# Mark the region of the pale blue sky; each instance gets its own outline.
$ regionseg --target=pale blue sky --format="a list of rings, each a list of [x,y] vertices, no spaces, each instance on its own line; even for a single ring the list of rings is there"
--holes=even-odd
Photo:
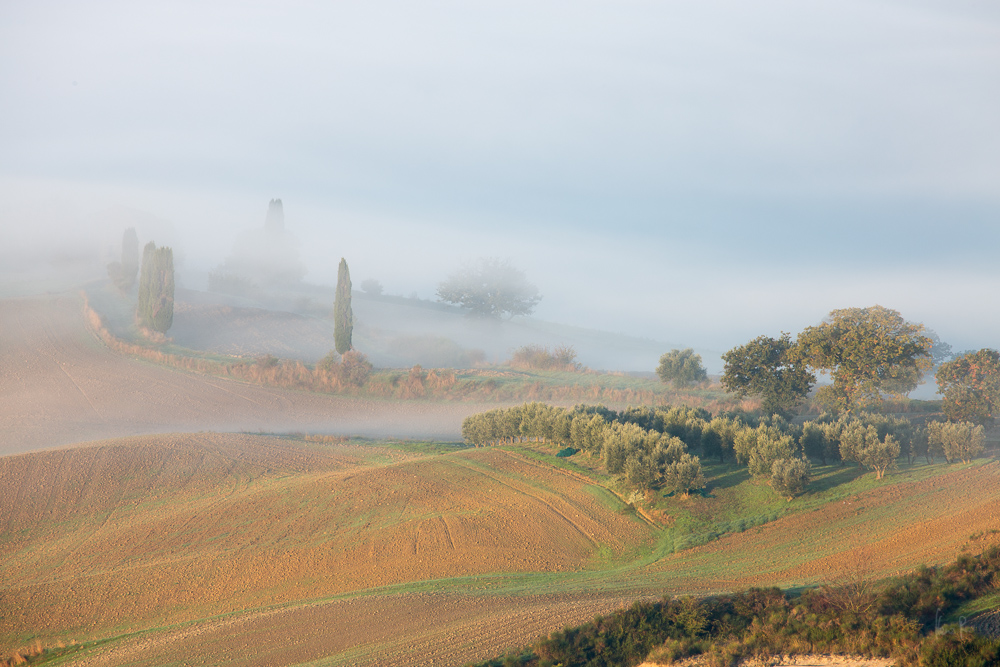
[[[169,222],[191,275],[221,262],[237,231],[262,224],[269,198],[284,199],[288,227],[300,238],[311,281],[333,281],[338,257],[347,256],[357,281],[379,277],[391,291],[432,296],[435,284],[463,260],[480,255],[510,256],[542,289],[541,317],[723,350],[761,333],[796,332],[835,308],[881,303],[928,325],[959,347],[1000,346],[1000,268],[1000,10],[994,2],[741,2],[533,2],[86,2],[8,2],[0,5],[0,227],[8,248],[64,238],[73,243],[134,209]]]

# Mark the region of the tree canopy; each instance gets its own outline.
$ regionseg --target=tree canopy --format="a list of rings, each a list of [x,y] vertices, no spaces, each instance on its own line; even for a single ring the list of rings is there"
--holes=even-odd
[[[707,378],[707,374],[702,365],[702,360],[700,355],[694,353],[693,349],[689,348],[682,350],[674,349],[661,356],[656,372],[664,383],[672,383],[677,389],[692,383],[704,382]]]
[[[437,295],[441,301],[456,304],[467,309],[473,316],[499,319],[530,314],[541,298],[536,286],[528,282],[524,273],[513,266],[509,260],[488,257],[484,258],[453,273],[438,286]]]
[[[779,339],[761,336],[744,345],[732,349],[722,356],[725,366],[721,382],[727,390],[741,397],[751,395],[761,397],[762,409],[768,414],[776,413],[788,416],[792,409],[805,398],[815,382],[815,377],[802,362],[797,350],[788,333],[783,333]]]
[[[834,386],[821,389],[818,395],[828,403],[848,411],[879,402],[883,394],[904,395],[916,387],[924,370],[929,369],[932,340],[924,334],[924,325],[906,322],[897,311],[877,305],[867,308],[851,308],[832,311],[820,325],[806,328],[798,337],[797,342],[804,361],[814,369],[829,371]]]
[[[980,424],[992,424],[1000,410],[1000,352],[987,348],[964,353],[941,365],[935,375],[938,386],[938,393],[943,394],[943,411],[950,421],[968,421]]]

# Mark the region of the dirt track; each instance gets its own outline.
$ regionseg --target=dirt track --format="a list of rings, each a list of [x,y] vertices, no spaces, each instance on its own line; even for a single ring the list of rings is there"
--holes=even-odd
[[[178,431],[309,431],[384,437],[460,439],[461,421],[468,415],[488,408],[480,404],[395,403],[266,388],[224,379],[179,372],[119,356],[104,347],[84,326],[81,302],[73,295],[0,300],[0,455],[29,451],[112,437]]]

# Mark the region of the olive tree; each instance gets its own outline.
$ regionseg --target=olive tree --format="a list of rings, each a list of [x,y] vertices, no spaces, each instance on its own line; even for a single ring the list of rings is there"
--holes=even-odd
[[[699,458],[686,453],[676,461],[666,466],[663,475],[665,487],[675,493],[687,497],[693,489],[700,489],[704,487],[706,482]]]
[[[771,486],[778,493],[791,501],[795,495],[802,494],[809,482],[811,466],[808,460],[803,458],[783,458],[773,461],[771,471]]]
[[[967,463],[984,452],[984,427],[970,422],[956,422],[952,423],[932,421],[927,424],[928,438],[930,445],[939,448],[950,463],[959,460]]]

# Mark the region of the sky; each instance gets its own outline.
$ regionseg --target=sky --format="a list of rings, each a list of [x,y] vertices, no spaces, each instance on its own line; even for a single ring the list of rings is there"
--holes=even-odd
[[[139,220],[140,238],[176,247],[180,281],[194,287],[231,252],[237,234],[263,224],[269,199],[283,199],[287,229],[297,236],[311,283],[333,284],[340,256],[347,257],[355,283],[378,278],[389,292],[433,298],[437,284],[464,262],[483,256],[509,257],[541,289],[537,317],[723,352],[761,334],[796,333],[838,308],[881,304],[929,327],[958,349],[1000,347],[1000,124],[1000,6],[994,2],[790,1],[442,2],[40,2],[0,2],[0,262],[58,246],[61,256],[94,248],[106,254],[119,242],[123,226]]]

